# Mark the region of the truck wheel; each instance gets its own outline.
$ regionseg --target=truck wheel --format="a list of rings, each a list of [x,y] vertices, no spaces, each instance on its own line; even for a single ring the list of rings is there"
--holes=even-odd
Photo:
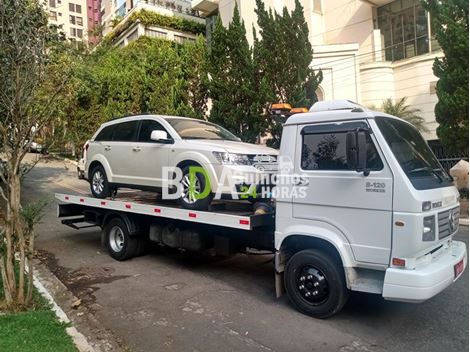
[[[99,198],[103,199],[110,196],[110,189],[105,170],[100,164],[94,168],[91,174],[90,181],[90,186],[92,194],[95,198]]]
[[[186,209],[195,210],[207,210],[212,199],[212,195],[210,194],[202,199],[195,199],[190,191],[189,193],[190,182],[189,171],[191,166],[185,166],[182,170],[183,177],[181,182],[182,184],[182,192],[181,196],[179,200],[182,207]],[[202,193],[206,186],[206,181],[205,176],[199,173],[195,173],[194,186],[195,193]]]
[[[298,252],[291,257],[287,264],[284,276],[286,291],[290,300],[296,307],[299,311],[316,318],[326,318],[335,314],[340,311],[346,302],[348,297],[348,292],[345,281],[343,269],[335,260],[323,252],[315,249],[309,249]]]
[[[140,239],[136,236],[130,236],[126,224],[122,220],[118,218],[114,218],[104,227],[106,246],[111,256],[111,257],[119,261],[123,261],[131,258],[139,254],[138,252],[141,248]]]

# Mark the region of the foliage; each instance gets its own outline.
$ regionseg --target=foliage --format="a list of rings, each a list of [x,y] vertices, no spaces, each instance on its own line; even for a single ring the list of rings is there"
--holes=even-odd
[[[64,103],[62,111],[64,126],[64,140],[68,140],[78,147],[91,137],[100,124],[114,118],[129,114],[154,113],[202,118],[206,110],[207,92],[207,79],[205,59],[206,46],[203,38],[199,37],[196,42],[180,45],[170,41],[156,38],[142,37],[123,48],[108,46],[100,46],[90,54],[85,54],[81,60],[75,60],[75,73],[61,98]]]
[[[221,125],[248,142],[255,142],[261,132],[262,118],[262,102],[260,98],[263,92],[262,82],[257,81],[257,76],[251,49],[246,38],[245,24],[241,21],[237,6],[235,6],[233,17],[228,27],[224,27],[220,18],[218,18],[212,36],[209,52],[210,94],[213,104],[210,116],[210,120]]]
[[[25,221],[21,200],[21,177],[23,172],[22,161],[31,144],[53,121],[58,108],[57,98],[71,72],[66,68],[56,74],[58,84],[51,88],[49,78],[59,61],[59,53],[68,47],[62,43],[62,37],[48,27],[46,14],[41,3],[36,0],[5,0],[0,7],[0,16],[2,23],[0,30],[0,142],[5,160],[4,171],[0,176],[3,182],[0,188],[0,195],[6,203],[5,225],[0,229],[0,271],[3,284],[3,294],[7,308],[16,307],[27,307],[32,301],[32,280],[25,277],[26,266],[31,276],[33,271],[32,257],[34,248],[34,221],[38,221],[36,216],[31,222]],[[15,253],[19,259],[18,278],[15,274]]]
[[[113,25],[113,31],[104,37],[103,41],[106,43],[111,43],[135,23],[139,22],[147,26],[157,26],[195,34],[204,34],[206,29],[205,24],[190,20],[177,16],[167,16],[151,11],[142,10],[132,13],[129,18],[122,21],[116,21]]]
[[[430,12],[432,31],[444,53],[444,58],[436,58],[433,67],[434,74],[439,78],[436,88],[436,93],[439,99],[435,107],[436,120],[439,124],[437,134],[443,145],[451,151],[460,152],[468,149],[468,137],[469,126],[468,122],[469,102],[468,81],[469,77],[468,64],[469,5],[467,0],[448,0],[444,1],[434,0],[423,0],[423,6]]]
[[[429,131],[425,123],[425,119],[419,115],[421,110],[416,108],[412,108],[411,106],[406,104],[407,98],[403,97],[396,103],[390,98],[383,101],[381,109],[384,112],[391,115],[399,117],[415,126],[420,132],[427,132]]]
[[[258,17],[259,34],[260,38],[254,32],[254,57],[260,77],[268,83],[270,90],[269,97],[274,98],[277,102],[288,103],[294,106],[311,106],[316,100],[315,92],[322,79],[322,73],[314,71],[310,66],[313,56],[313,50],[308,37],[308,27],[303,14],[303,8],[298,0],[295,1],[295,8],[291,14],[285,6],[281,14],[266,9],[263,0],[256,0],[256,7],[255,11]],[[273,137],[271,144],[275,146],[279,144],[282,126],[271,121],[269,131]]]

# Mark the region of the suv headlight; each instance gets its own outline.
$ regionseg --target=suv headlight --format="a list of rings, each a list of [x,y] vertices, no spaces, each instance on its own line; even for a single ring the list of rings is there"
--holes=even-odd
[[[243,154],[230,153],[224,152],[213,152],[213,154],[219,163],[223,164],[242,165],[249,165],[251,164],[249,159],[247,155]]]
[[[429,216],[424,218],[423,221],[423,231],[422,240],[425,241],[434,241],[435,239],[435,216],[433,215],[434,216]]]

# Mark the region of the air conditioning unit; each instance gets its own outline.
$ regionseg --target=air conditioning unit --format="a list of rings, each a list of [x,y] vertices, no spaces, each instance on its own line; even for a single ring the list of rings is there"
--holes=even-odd
[[[368,110],[359,104],[349,100],[336,100],[320,101],[313,104],[309,111],[310,112],[316,112],[336,110],[348,110],[363,111]]]

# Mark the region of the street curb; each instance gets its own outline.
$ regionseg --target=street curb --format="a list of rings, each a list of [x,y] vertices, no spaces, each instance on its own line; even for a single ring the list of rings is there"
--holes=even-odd
[[[460,225],[469,226],[469,219],[467,218],[461,218],[459,221],[459,223]]]
[[[70,320],[64,311],[60,308],[51,295],[38,278],[39,274],[35,271],[35,273],[33,276],[33,283],[36,288],[39,292],[52,306],[52,310],[55,314],[59,321],[67,324],[71,324]],[[71,337],[78,351],[83,352],[96,352],[89,344],[87,340],[84,335],[79,332],[74,326],[70,326],[66,328],[67,334]]]

